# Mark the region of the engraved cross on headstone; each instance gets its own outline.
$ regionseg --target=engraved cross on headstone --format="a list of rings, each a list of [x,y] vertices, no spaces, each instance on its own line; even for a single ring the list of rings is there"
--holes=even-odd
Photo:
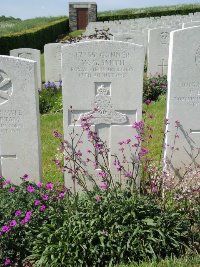
[[[127,115],[115,110],[112,103],[111,96],[111,83],[98,83],[97,86],[96,90],[96,94],[94,102],[94,111],[90,111],[82,114],[80,115],[79,120],[79,122],[81,118],[92,116],[90,122],[95,126],[95,130],[100,138],[104,141],[106,141],[108,148],[110,148],[111,130],[112,126],[117,125],[129,125],[129,120],[127,116]]]
[[[162,63],[159,65],[157,66],[162,67],[161,74],[162,75],[163,75],[167,72],[165,72],[165,66],[167,70],[168,65],[166,64],[165,63],[165,59],[162,59]]]

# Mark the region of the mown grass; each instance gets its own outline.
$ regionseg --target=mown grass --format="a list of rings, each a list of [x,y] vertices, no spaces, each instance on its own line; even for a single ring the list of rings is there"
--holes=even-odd
[[[147,114],[151,114],[155,117],[152,120],[147,118],[147,124],[148,124],[153,128],[152,135],[152,139],[149,140],[148,148],[149,150],[149,157],[157,161],[159,161],[162,154],[163,140],[165,128],[165,123],[166,103],[166,96],[161,96],[163,97],[160,97],[159,101],[153,102],[149,107],[148,105]],[[146,107],[143,108],[146,110]]]
[[[132,8],[116,10],[112,10],[106,11],[98,12],[98,16],[119,15],[138,14],[143,13],[147,13],[164,11],[168,11],[180,9],[184,10],[186,9],[199,8],[200,6],[200,4],[196,3],[194,4],[185,4],[166,6],[157,6],[142,8]]]
[[[42,159],[43,181],[45,182],[50,181],[55,182],[59,181],[63,182],[63,175],[58,169],[53,161],[56,157],[57,152],[58,154],[57,148],[59,147],[59,143],[57,139],[53,137],[52,133],[55,129],[59,131],[59,132],[63,132],[63,118],[62,114],[51,114],[47,115],[42,115],[41,118],[41,139],[42,155]]]
[[[34,28],[40,26],[44,26],[49,23],[60,19],[66,17],[64,16],[59,16],[55,17],[39,17],[31,19],[23,20],[19,21],[17,20],[13,20],[2,22],[0,24],[0,36],[7,34],[15,33],[23,31]]]
[[[57,152],[57,148],[59,144],[55,138],[52,135],[53,130],[58,130],[63,134],[63,118],[62,114],[49,114],[47,115],[41,115],[41,134],[42,148],[43,170],[43,179],[46,183],[46,181],[59,181],[63,179],[63,176],[57,168],[53,161]],[[154,130],[153,131],[153,137],[148,146],[150,152],[150,156],[154,159],[159,160],[161,154],[161,150],[163,139],[164,121],[165,113],[165,109],[166,101],[164,96],[158,101],[151,104],[148,108],[148,113],[154,115],[154,119],[149,121]]]
[[[158,262],[157,261],[153,261],[146,263],[136,264],[124,265],[120,265],[116,267],[200,267],[200,256],[196,256],[198,257],[190,258],[192,257],[188,257],[181,259],[169,259]]]

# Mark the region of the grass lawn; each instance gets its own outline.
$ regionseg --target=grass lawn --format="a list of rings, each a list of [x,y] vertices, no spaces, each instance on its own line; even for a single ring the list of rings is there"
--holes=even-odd
[[[56,147],[60,146],[58,142],[52,135],[53,130],[57,130],[63,133],[63,123],[62,118],[63,120],[62,114],[50,114],[46,115],[41,115],[41,132],[42,152],[43,174],[43,182],[52,181],[59,181],[63,179],[63,176],[57,168],[53,160],[58,152]],[[154,129],[153,134],[153,138],[149,144],[148,149],[149,147],[151,157],[152,157],[158,160],[160,156],[162,143],[163,139],[163,131],[165,112],[166,99],[163,96],[160,100],[150,105],[147,112],[154,114],[155,118],[151,121],[151,125]]]
[[[192,258],[174,259],[164,260],[160,262],[153,261],[146,263],[137,264],[125,265],[120,265],[116,267],[200,267],[200,256],[198,257]]]
[[[63,133],[63,129],[62,114],[51,114],[49,115],[42,115],[41,118],[41,135],[42,157],[42,161],[43,177],[43,181],[45,182],[50,181],[54,182],[59,181],[63,181],[63,174],[59,171],[57,167],[53,161],[54,160],[56,156],[54,156],[58,153],[57,148],[59,147],[59,143],[57,139],[53,137],[52,132],[54,131],[52,130],[57,130]]]

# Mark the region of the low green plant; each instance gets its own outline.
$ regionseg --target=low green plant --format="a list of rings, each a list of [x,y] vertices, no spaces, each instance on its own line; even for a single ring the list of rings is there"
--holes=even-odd
[[[55,113],[62,112],[62,92],[61,88],[62,86],[61,81],[59,86],[56,86],[56,84],[52,82],[49,82],[45,83],[44,87],[39,93],[39,101],[40,113],[42,114],[51,113]]]
[[[28,176],[24,175],[21,186],[12,185],[8,180],[0,177],[0,266],[33,266],[38,267],[49,266],[53,267],[78,266],[90,267],[95,266],[99,267],[114,266],[121,263],[139,262],[153,260],[158,260],[168,257],[181,257],[188,253],[194,254],[200,252],[200,211],[199,182],[196,187],[191,187],[183,180],[175,186],[170,176],[166,175],[166,171],[162,172],[162,166],[155,166],[149,156],[149,152],[146,147],[152,131],[147,119],[153,120],[154,116],[148,112],[151,103],[149,99],[146,103],[147,108],[143,112],[143,121],[133,123],[132,127],[137,131],[137,135],[130,139],[121,140],[119,144],[119,153],[111,155],[111,161],[109,161],[109,149],[104,141],[99,138],[96,132],[91,129],[93,115],[81,116],[80,121],[82,132],[76,133],[76,119],[71,108],[71,116],[74,126],[68,140],[63,140],[62,135],[57,131],[53,131],[53,136],[61,142],[57,153],[57,157],[54,161],[61,171],[69,174],[66,183],[67,188],[58,183],[47,182],[47,184],[28,182]],[[81,146],[86,138],[88,144],[87,159],[83,158]],[[121,178],[117,182],[110,169],[110,162]],[[144,170],[145,175],[141,171],[140,184],[138,184],[138,166]],[[93,174],[92,168],[98,168],[97,174],[98,180]],[[131,159],[127,157],[126,149],[131,150]],[[77,193],[77,185],[82,188],[83,193]],[[193,173],[186,178],[195,178],[195,174]],[[65,163],[61,162],[63,154],[65,155]]]
[[[158,76],[146,77],[146,76],[144,77],[143,94],[143,100],[151,99],[153,101],[157,101],[159,97],[160,96],[166,94],[167,90],[167,77],[166,75],[162,76],[160,75],[156,75]]]

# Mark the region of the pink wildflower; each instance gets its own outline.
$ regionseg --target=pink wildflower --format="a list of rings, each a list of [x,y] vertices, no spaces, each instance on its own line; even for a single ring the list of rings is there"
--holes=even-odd
[[[132,176],[130,171],[129,171],[125,173],[125,177],[127,177],[127,178]]]
[[[13,193],[15,191],[15,187],[11,187],[9,190],[9,192]]]
[[[17,225],[17,224],[16,220],[12,220],[9,224],[10,227],[13,227]]]
[[[99,176],[103,178],[106,178],[107,176],[107,174],[105,172],[101,171],[99,171],[98,173],[98,177]]]
[[[61,192],[58,197],[61,199],[64,198],[65,194],[64,192]]]
[[[45,211],[46,207],[45,205],[42,205],[39,210],[42,212]]]
[[[131,139],[127,139],[125,142],[125,144],[129,144],[131,141]]]
[[[9,232],[11,230],[9,226],[5,225],[3,227],[2,225],[1,231],[5,233]]]
[[[23,180],[27,180],[29,178],[28,174],[25,174],[22,178]]]
[[[34,202],[35,206],[39,206],[41,202],[39,201],[41,200],[37,200]]]
[[[62,134],[57,131],[53,131],[53,136],[56,138],[62,138]]]
[[[98,194],[95,198],[97,203],[101,202],[101,198]]]
[[[17,210],[15,213],[16,218],[17,217],[21,215],[22,213],[22,211],[21,210]]]
[[[145,101],[146,106],[147,105],[149,105],[153,102],[152,101],[148,99],[148,100]]]
[[[4,262],[4,266],[7,266],[11,264],[11,260],[8,258],[6,258]]]
[[[53,183],[49,183],[46,185],[46,189],[49,190],[53,190],[54,186]]]
[[[27,192],[32,193],[35,191],[34,187],[30,185],[27,187]]]
[[[38,188],[41,188],[43,185],[42,181],[41,183],[40,181],[37,185]]]
[[[108,183],[106,182],[101,182],[99,186],[99,187],[102,191],[106,191],[109,187]]]
[[[42,198],[44,201],[47,201],[49,197],[48,195],[43,195]]]

